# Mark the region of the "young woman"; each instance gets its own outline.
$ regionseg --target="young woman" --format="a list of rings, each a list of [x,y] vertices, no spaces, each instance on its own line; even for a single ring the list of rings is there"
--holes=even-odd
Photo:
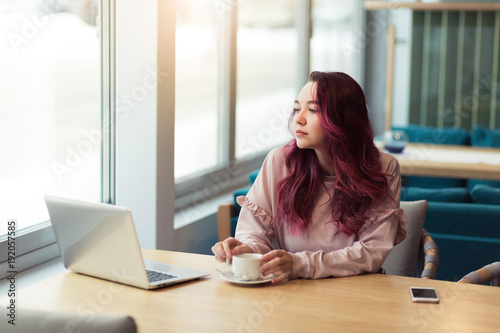
[[[286,146],[273,149],[266,158],[254,184],[246,196],[237,197],[237,201],[242,207],[237,226],[235,238],[229,238],[214,245],[212,250],[217,260],[224,261],[236,254],[249,252],[262,253],[261,268],[263,275],[276,274],[272,282],[276,284],[292,278],[317,278],[355,275],[367,272],[377,272],[394,245],[402,241],[406,235],[406,219],[403,211],[399,209],[400,191],[400,175],[398,161],[392,156],[378,151],[373,142],[373,135],[368,116],[364,94],[360,86],[347,74],[335,72],[330,73],[312,72],[308,83],[302,88],[294,105],[291,121],[294,137]]]

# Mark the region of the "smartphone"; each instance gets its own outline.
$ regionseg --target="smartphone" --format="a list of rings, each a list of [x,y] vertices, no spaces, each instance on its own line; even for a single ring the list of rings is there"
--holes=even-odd
[[[414,302],[420,302],[435,303],[439,303],[439,299],[436,291],[434,288],[416,287],[410,287],[410,291],[413,303]]]

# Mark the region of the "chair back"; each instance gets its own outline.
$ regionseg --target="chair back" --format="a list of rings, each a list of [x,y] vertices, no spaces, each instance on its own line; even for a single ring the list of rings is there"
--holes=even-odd
[[[417,201],[401,201],[400,207],[405,213],[407,221],[407,235],[404,241],[394,247],[382,266],[387,274],[414,277],[430,278],[435,279],[439,256],[437,246],[428,232],[423,229],[428,205],[427,200],[419,200]]]
[[[13,323],[9,323],[9,317],[3,318],[0,322],[0,332],[8,332],[13,327],[20,332],[33,332],[42,333],[65,332],[71,329],[71,332],[90,333],[137,333],[137,328],[134,319],[130,316],[114,314],[94,314],[91,316],[73,313],[61,313],[42,310],[17,307]]]
[[[500,262],[494,262],[483,267],[475,271],[469,273],[457,282],[462,283],[483,284],[489,282],[493,286],[500,286]]]

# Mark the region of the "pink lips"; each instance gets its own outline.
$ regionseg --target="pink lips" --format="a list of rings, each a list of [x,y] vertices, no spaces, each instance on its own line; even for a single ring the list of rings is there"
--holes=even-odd
[[[305,136],[308,134],[302,131],[298,130],[295,132],[297,137]]]

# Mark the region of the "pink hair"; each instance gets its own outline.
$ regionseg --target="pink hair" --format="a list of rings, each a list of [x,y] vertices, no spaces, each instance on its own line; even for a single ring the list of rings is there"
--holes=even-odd
[[[325,135],[325,151],[331,156],[336,177],[334,188],[333,198],[330,203],[334,219],[340,231],[348,235],[357,234],[366,221],[366,212],[372,209],[377,201],[384,202],[387,197],[394,201],[388,191],[388,175],[382,172],[379,160],[379,152],[373,141],[373,134],[368,116],[364,94],[357,82],[345,73],[334,72],[330,73],[312,72],[309,79],[316,84],[317,113]],[[287,220],[289,231],[296,235],[307,228],[317,201],[316,195],[323,184],[323,176],[314,149],[298,149],[295,138],[285,146],[286,161],[290,174],[278,183],[278,207],[275,218],[280,226]]]

